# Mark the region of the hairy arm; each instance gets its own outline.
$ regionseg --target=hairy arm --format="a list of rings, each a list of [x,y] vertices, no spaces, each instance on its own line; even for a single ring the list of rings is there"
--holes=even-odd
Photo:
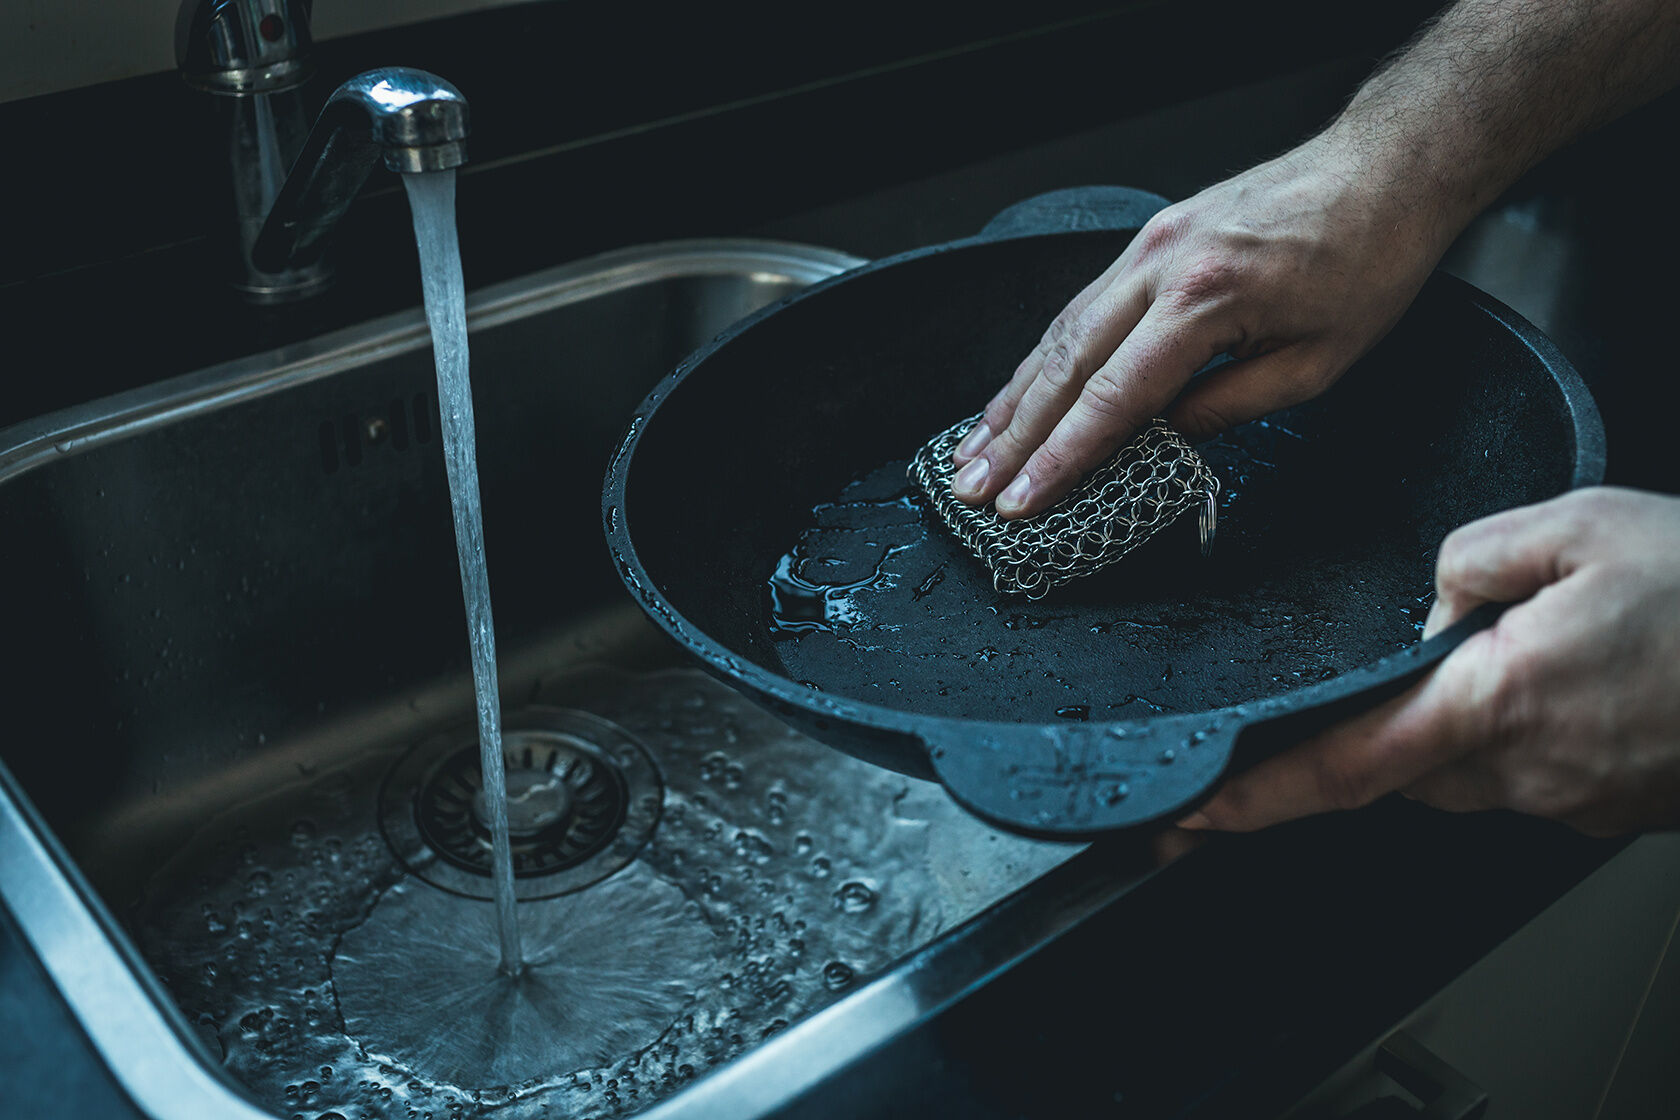
[[[1464,0],[1450,8],[1367,81],[1326,133],[1332,143],[1342,145],[1368,168],[1373,185],[1437,212],[1446,242],[1524,172],[1549,153],[1680,82],[1680,7],[1671,0]]]
[[[1548,152],[1680,81],[1680,4],[1672,0],[1461,0],[1369,79],[1331,125],[1299,147],[1157,214],[1115,263],[1064,308],[958,448],[955,495],[973,505],[995,500],[1003,517],[1029,516],[1051,505],[1156,414],[1196,439],[1312,397],[1332,383],[1398,320],[1444,251],[1474,215]],[[1192,374],[1221,353],[1239,360],[1191,383]]]

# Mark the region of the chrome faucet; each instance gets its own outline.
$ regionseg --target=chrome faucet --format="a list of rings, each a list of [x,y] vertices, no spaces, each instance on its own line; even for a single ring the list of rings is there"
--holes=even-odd
[[[255,303],[277,303],[305,297],[323,289],[332,277],[327,237],[378,162],[401,174],[456,168],[465,162],[469,117],[466,100],[449,82],[420,70],[384,67],[356,75],[333,92],[312,129],[308,127],[300,88],[314,71],[309,26],[312,0],[184,0],[177,23],[176,56],[186,82],[211,94],[227,138],[235,236],[234,286]]]

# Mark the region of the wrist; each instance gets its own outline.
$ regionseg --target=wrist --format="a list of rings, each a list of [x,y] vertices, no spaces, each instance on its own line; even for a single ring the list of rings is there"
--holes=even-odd
[[[1487,202],[1461,181],[1457,172],[1444,167],[1434,153],[1353,113],[1351,109],[1294,152],[1310,162],[1331,182],[1338,207],[1361,222],[1382,251],[1427,273]]]

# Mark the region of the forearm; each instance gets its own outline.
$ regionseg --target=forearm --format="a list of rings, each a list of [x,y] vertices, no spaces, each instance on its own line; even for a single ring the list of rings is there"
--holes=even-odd
[[[1369,79],[1330,128],[1313,142],[1333,153],[1347,173],[1387,197],[1414,236],[1440,252],[1478,212],[1541,158],[1596,126],[1652,98],[1680,80],[1680,4],[1672,0],[1460,0],[1390,64]]]

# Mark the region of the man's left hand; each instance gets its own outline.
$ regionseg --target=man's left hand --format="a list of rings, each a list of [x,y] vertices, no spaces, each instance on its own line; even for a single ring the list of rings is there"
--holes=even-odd
[[[1417,686],[1388,703],[1308,740],[1231,779],[1181,827],[1245,831],[1324,811],[1360,807],[1394,790],[1452,812],[1504,808],[1562,821],[1595,836],[1680,825],[1680,499],[1599,487],[1495,515],[1459,529],[1444,541],[1437,564],[1437,600],[1424,631],[1427,638],[1483,602],[1516,602],[1492,628],[1473,635]]]

